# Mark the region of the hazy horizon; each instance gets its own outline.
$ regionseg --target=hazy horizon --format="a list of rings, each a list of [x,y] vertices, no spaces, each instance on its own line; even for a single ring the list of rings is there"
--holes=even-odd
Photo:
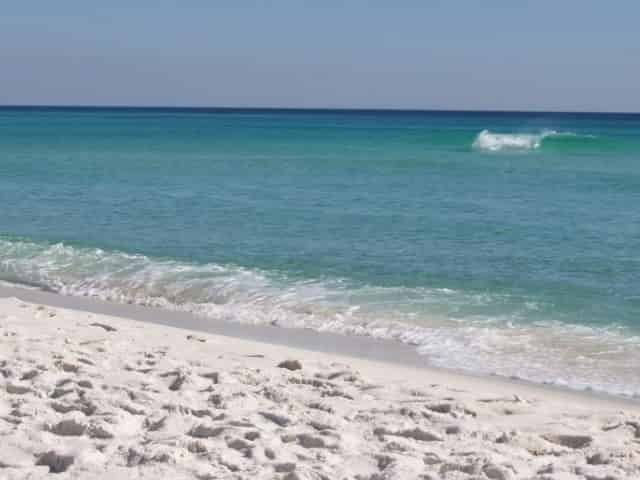
[[[529,110],[511,109],[499,110],[495,109],[419,108],[375,107],[322,107],[270,106],[243,106],[221,105],[135,105],[113,104],[0,104],[0,109],[131,109],[186,110],[221,111],[225,110],[234,111],[250,110],[271,111],[313,111],[368,112],[378,112],[453,113],[490,114],[494,113],[511,114],[538,114],[601,115],[626,115],[633,116],[640,115],[640,111],[593,111],[585,110],[581,111],[555,110]]]
[[[489,3],[466,1],[422,3],[408,0],[390,7],[381,2],[322,3],[282,1],[271,5],[254,2],[191,2],[185,7],[168,1],[139,3],[132,6],[121,0],[95,7],[76,0],[54,5],[29,0],[5,7],[0,23],[0,60],[3,65],[0,104],[5,105],[352,109],[640,113],[640,64],[634,60],[640,53],[635,22],[640,5],[627,0],[611,5],[571,0],[558,4],[545,0],[529,6],[499,0]]]

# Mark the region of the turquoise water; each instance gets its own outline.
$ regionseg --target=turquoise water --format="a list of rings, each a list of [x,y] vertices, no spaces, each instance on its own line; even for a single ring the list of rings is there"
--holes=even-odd
[[[429,364],[640,396],[640,143],[640,115],[346,111],[0,108],[0,279],[72,295],[85,295],[196,312],[212,319],[273,324],[393,338],[414,345]]]

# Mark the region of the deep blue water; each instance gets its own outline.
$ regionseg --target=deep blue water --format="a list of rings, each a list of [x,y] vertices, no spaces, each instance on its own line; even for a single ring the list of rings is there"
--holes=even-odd
[[[630,394],[640,394],[640,389],[640,313],[640,115],[461,112],[321,111],[204,109],[0,108],[0,279],[76,295],[87,295],[193,311],[217,320],[227,320],[296,326],[389,337],[414,344],[430,363]]]

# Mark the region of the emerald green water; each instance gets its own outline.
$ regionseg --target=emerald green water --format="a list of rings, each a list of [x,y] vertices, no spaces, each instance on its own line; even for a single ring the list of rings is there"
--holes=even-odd
[[[254,110],[0,108],[0,279],[74,295],[86,295],[192,311],[212,319],[274,324],[394,338],[415,345],[428,363],[630,395],[640,394],[640,298],[640,115],[505,113]]]

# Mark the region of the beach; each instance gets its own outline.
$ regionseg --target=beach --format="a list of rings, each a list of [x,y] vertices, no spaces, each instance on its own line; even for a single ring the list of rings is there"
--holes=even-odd
[[[0,398],[0,479],[39,478],[55,473],[57,478],[184,478],[345,479],[634,479],[640,477],[640,406],[637,402],[490,377],[474,376],[412,364],[411,355],[372,361],[364,350],[348,355],[340,345],[332,353],[330,337],[313,331],[304,347],[287,345],[288,329],[274,327],[278,338],[243,338],[231,323],[226,337],[222,324],[216,334],[177,327],[182,321],[156,323],[125,318],[126,306],[114,305],[109,316],[110,305],[25,290],[3,288],[0,300],[0,368],[3,393]],[[54,299],[55,306],[26,300]],[[145,309],[146,315],[162,314],[157,309]]]
[[[202,108],[0,107],[0,282],[81,298],[87,297],[172,311],[193,324],[213,327],[222,322],[254,326],[268,336],[272,325],[342,335],[331,339],[352,352],[362,337],[393,341],[369,353],[382,356],[397,343],[407,345],[423,358],[418,363],[477,374],[513,377],[544,384],[640,398],[640,314],[637,209],[632,208],[640,190],[637,156],[640,146],[639,115],[499,112],[244,109]]]
[[[196,108],[0,107],[0,478],[120,478],[434,480],[616,480],[640,478],[640,314],[637,214],[639,132],[640,115],[501,112]]]
[[[639,3],[535,2],[188,2],[116,2],[5,2],[0,19],[0,251],[0,480],[190,480],[640,480],[640,81],[640,64],[630,54],[637,52]]]

